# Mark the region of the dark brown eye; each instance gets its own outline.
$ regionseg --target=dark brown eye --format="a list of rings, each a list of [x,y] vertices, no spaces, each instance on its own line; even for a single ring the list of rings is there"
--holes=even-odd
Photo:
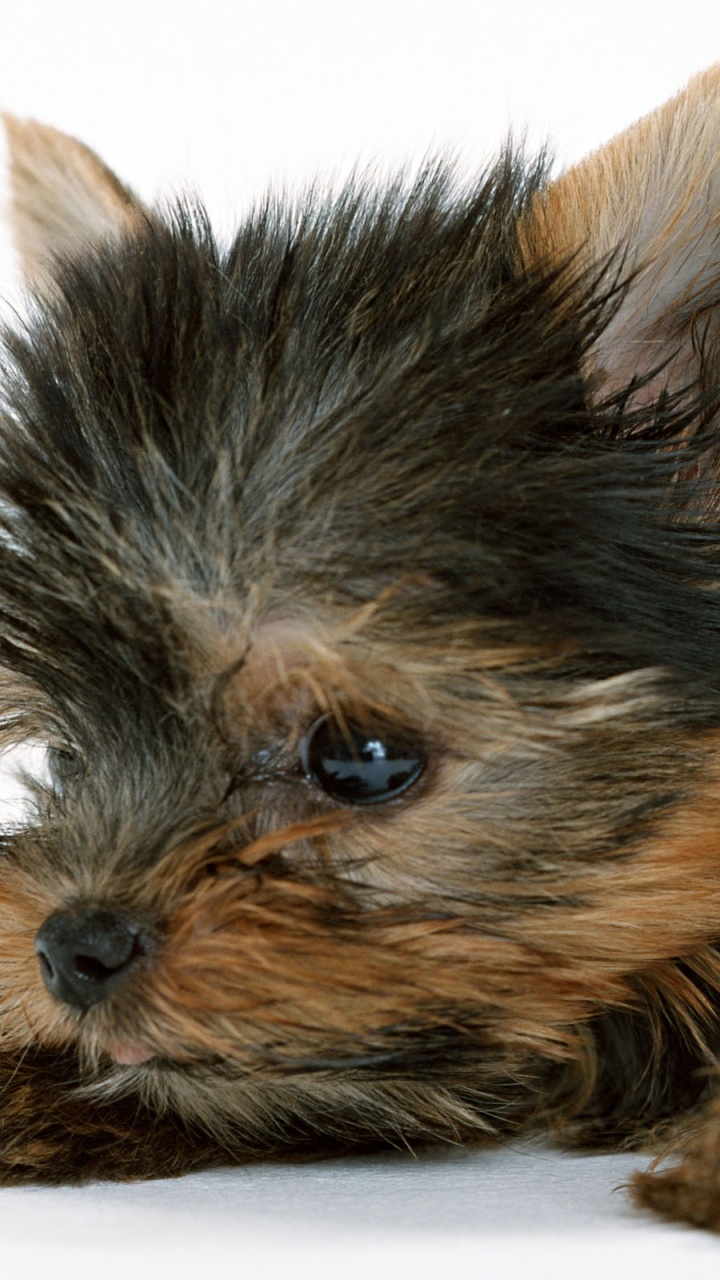
[[[305,738],[302,749],[302,760],[307,776],[331,796],[342,803],[361,804],[379,804],[395,798],[413,784],[423,771],[426,759],[424,744],[418,735],[409,729],[382,722],[374,724],[348,721],[341,725],[331,716],[325,716],[314,724]]]
[[[48,766],[51,778],[56,787],[61,788],[71,779],[77,777],[82,771],[82,761],[79,754],[69,749],[54,747],[49,747],[48,752]]]

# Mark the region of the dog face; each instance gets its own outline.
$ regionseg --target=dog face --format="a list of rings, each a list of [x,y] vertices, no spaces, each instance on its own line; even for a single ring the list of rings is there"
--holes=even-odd
[[[0,873],[1,1024],[10,1072],[19,1071],[6,1176],[158,1173],[295,1146],[464,1137],[507,1132],[538,1118],[612,1136],[678,1110],[682,1075],[713,1060],[720,924],[718,608],[714,584],[717,359],[708,104],[720,115],[711,74],[656,117],[551,186],[541,170],[506,155],[468,192],[440,165],[378,194],[355,185],[327,203],[265,204],[222,252],[197,209],[149,212],[81,145],[42,127],[9,122],[17,237],[35,299],[27,326],[6,336],[0,479],[0,642],[7,740],[47,744],[51,779],[34,784],[37,810],[25,829],[8,833]],[[159,1116],[151,1137],[117,1142],[121,1100]],[[695,122],[697,141],[687,173],[660,168],[660,159]],[[105,1162],[99,1133],[116,1135]]]

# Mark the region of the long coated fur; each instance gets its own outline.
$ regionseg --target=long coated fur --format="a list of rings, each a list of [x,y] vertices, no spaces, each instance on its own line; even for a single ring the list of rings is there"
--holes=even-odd
[[[46,127],[9,120],[14,229],[31,293],[27,321],[4,333],[0,449],[0,689],[4,743],[42,743],[48,754],[26,823],[5,832],[0,867],[0,1177],[7,1182],[163,1175],[286,1152],[497,1139],[543,1127],[571,1144],[624,1145],[673,1140],[686,1160],[636,1179],[636,1197],[664,1213],[720,1229],[720,1102],[715,1100],[720,1040],[720,599],[718,589],[720,70],[698,77],[677,99],[560,179],[509,150],[470,186],[439,161],[380,190],[358,179],[337,196],[264,202],[223,250],[197,205],[149,211],[82,145]]]

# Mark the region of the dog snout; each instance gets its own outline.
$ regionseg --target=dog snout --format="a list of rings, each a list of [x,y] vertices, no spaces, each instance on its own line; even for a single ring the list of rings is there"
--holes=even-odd
[[[151,934],[126,913],[115,909],[90,907],[85,909],[58,911],[48,918],[37,933],[35,948],[44,982],[48,990],[59,1002],[83,1011],[103,1001],[150,952],[152,945]]]

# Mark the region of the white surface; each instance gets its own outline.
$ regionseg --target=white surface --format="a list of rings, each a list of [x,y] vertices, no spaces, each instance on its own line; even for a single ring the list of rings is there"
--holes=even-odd
[[[620,1186],[642,1162],[631,1156],[564,1157],[543,1149],[422,1157],[394,1156],[325,1162],[309,1166],[268,1166],[195,1175],[177,1181],[139,1185],[5,1191],[0,1198],[1,1273],[15,1280],[34,1280],[50,1271],[54,1280],[125,1280],[159,1275],[177,1280],[224,1274],[256,1280],[342,1280],[394,1278],[472,1280],[608,1280],[615,1280],[716,1279],[720,1271],[720,1241],[701,1232],[657,1224],[632,1210]]]
[[[459,152],[474,169],[494,150],[512,123],[536,145],[551,137],[560,162],[570,161],[673,93],[697,70],[720,58],[720,7],[715,0],[683,0],[682,5],[637,0],[365,0],[204,0],[198,3],[127,0],[116,6],[85,0],[0,0],[0,106],[71,131],[90,143],[147,199],[180,184],[203,192],[215,217],[230,227],[235,210],[272,180],[343,174],[358,158],[391,165],[442,146]],[[303,1166],[264,1166],[147,1185],[0,1191],[0,1275],[11,1280],[86,1280],[214,1276],[327,1280],[444,1277],[541,1280],[720,1276],[720,1241],[699,1232],[657,1224],[632,1210],[619,1186],[643,1161],[641,1157],[566,1158],[555,1153],[513,1151],[432,1158],[389,1157]],[[11,278],[8,257],[0,265],[0,293]]]
[[[83,138],[146,197],[184,183],[203,192],[216,216],[224,216],[271,181],[345,172],[359,160],[395,164],[439,147],[462,152],[473,169],[494,151],[511,127],[538,146],[550,139],[561,162],[571,161],[671,95],[696,71],[720,57],[720,17],[716,0],[598,0],[594,5],[575,0],[243,0],[125,0],[116,5],[87,0],[0,0],[0,101],[4,109],[44,120]]]

